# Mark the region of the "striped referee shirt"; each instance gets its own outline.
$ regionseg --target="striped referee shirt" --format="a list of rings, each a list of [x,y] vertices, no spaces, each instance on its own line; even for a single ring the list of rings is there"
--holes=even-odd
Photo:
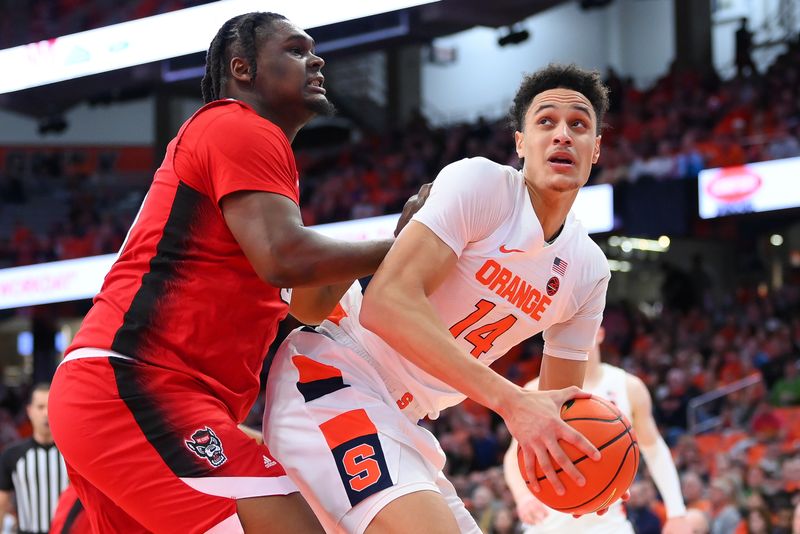
[[[68,486],[68,481],[65,464],[62,456],[54,444],[46,445],[38,444],[33,437],[7,447],[0,456],[0,490],[15,491],[19,534],[44,534],[49,532],[51,520],[55,511],[60,494]]]

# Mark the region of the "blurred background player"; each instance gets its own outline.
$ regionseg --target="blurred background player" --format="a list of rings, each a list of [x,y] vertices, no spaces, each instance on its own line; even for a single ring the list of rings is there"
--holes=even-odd
[[[97,532],[202,532],[206,531],[313,532],[320,530],[317,520],[267,448],[244,435],[238,427],[257,397],[262,363],[279,324],[288,312],[304,322],[326,316],[354,278],[373,273],[393,240],[347,243],[326,238],[304,227],[299,208],[299,178],[290,144],[299,130],[316,115],[332,111],[323,87],[323,60],[314,53],[314,39],[282,16],[274,13],[248,13],[225,21],[208,49],[202,91],[206,105],[185,122],[170,146],[120,253],[54,378],[52,416],[54,436],[67,461],[70,478]],[[290,308],[280,289],[297,287]]]
[[[570,210],[599,156],[602,118],[607,108],[607,90],[597,74],[571,66],[551,65],[523,79],[512,105],[517,155],[524,161],[522,171],[481,158],[463,159],[444,168],[434,182],[429,199],[399,237],[369,285],[362,304],[357,285],[350,289],[337,313],[317,329],[294,330],[277,352],[268,380],[264,431],[266,443],[292,476],[329,532],[422,532],[431,533],[480,532],[442,471],[445,461],[436,438],[416,423],[423,417],[438,418],[440,411],[469,398],[499,414],[523,445],[528,458],[537,457],[549,479],[564,491],[554,472],[560,466],[581,485],[584,481],[557,441],[565,440],[597,461],[599,454],[583,436],[560,420],[559,410],[564,401],[579,394],[587,358],[601,321],[609,275],[608,262]],[[543,388],[559,391],[525,391],[487,366],[520,342],[544,330]]]
[[[686,510],[681,493],[679,477],[670,452],[659,432],[652,414],[652,399],[644,383],[637,377],[626,372],[620,368],[601,362],[600,347],[605,337],[605,330],[601,327],[598,332],[596,343],[589,353],[583,390],[612,401],[631,422],[636,433],[642,455],[649,471],[658,488],[666,507],[667,519],[662,531],[666,534],[683,534],[690,531],[685,518]],[[551,534],[578,531],[588,534],[633,534],[634,530],[627,518],[622,504],[619,500],[602,516],[591,514],[578,518],[550,509],[536,499],[521,476],[517,459],[517,441],[513,440],[504,458],[504,474],[515,500],[519,517],[527,525],[525,532],[529,534]],[[539,378],[528,383],[525,387],[534,390],[538,387]],[[631,495],[633,501],[637,492],[632,488]]]
[[[4,514],[11,510],[13,492],[16,511],[18,533],[43,534],[50,532],[51,521],[60,495],[68,485],[67,473],[62,456],[55,444],[51,432],[48,417],[49,384],[37,384],[32,389],[26,411],[32,427],[31,437],[6,448],[0,456],[0,509]]]

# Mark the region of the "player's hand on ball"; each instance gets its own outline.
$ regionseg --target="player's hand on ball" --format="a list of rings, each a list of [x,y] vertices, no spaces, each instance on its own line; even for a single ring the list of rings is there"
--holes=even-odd
[[[543,521],[549,513],[549,509],[542,503],[532,495],[523,497],[525,498],[517,503],[517,515],[522,522],[528,525],[536,525]]]
[[[420,187],[418,193],[412,196],[406,201],[394,232],[395,238],[400,232],[404,228],[414,215],[425,203],[429,194],[432,183],[426,183]]]
[[[620,499],[624,502],[628,501],[630,498],[630,491],[628,490],[627,489]],[[598,516],[601,516],[608,512],[609,508],[607,507],[602,509],[601,509],[596,512]],[[582,516],[582,514],[573,514],[573,517],[578,518]]]
[[[586,437],[563,421],[560,416],[560,411],[563,404],[572,398],[591,398],[590,394],[574,386],[562,390],[542,391],[520,390],[520,396],[513,406],[509,406],[504,418],[510,432],[518,441],[522,449],[530,487],[535,493],[541,490],[535,472],[535,460],[557,494],[564,495],[565,489],[557,474],[559,467],[580,486],[585,485],[585,479],[563,450],[559,440],[569,443],[593,460],[600,460],[600,453]]]

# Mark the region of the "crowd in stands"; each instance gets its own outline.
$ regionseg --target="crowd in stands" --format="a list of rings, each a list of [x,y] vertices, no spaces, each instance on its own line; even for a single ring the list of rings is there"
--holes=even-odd
[[[667,180],[696,177],[701,168],[735,165],[777,158],[800,156],[800,45],[796,41],[766,72],[721,82],[712,73],[671,72],[646,90],[637,89],[633,82],[610,72],[606,80],[611,90],[611,109],[606,118],[601,157],[589,183],[625,184],[646,180]],[[431,180],[444,165],[467,156],[483,156],[512,165],[519,165],[505,119],[434,128],[418,113],[403,130],[386,135],[366,135],[359,141],[335,148],[298,150],[303,216],[307,225],[399,212],[406,199],[423,183]],[[48,195],[61,194],[61,205],[67,206],[67,215],[48,228],[33,228],[30,220],[21,219],[4,225],[0,237],[0,266],[19,265],[115,251],[136,211],[132,198],[140,200],[146,187],[146,179],[137,191],[126,193],[93,179],[98,172],[74,171],[63,156],[21,174],[7,161],[0,166],[0,206],[32,201],[31,182],[49,180]]]

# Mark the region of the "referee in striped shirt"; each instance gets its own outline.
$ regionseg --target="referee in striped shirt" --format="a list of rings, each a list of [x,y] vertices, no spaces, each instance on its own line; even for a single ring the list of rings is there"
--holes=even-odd
[[[69,483],[63,458],[57,449],[52,438],[48,418],[48,400],[50,388],[49,384],[38,384],[33,388],[27,407],[27,414],[31,422],[33,431],[31,438],[11,445],[4,450],[0,456],[0,512],[6,513],[10,510],[11,492],[15,493],[18,528],[20,534],[44,534],[50,531],[50,523],[60,495]]]

